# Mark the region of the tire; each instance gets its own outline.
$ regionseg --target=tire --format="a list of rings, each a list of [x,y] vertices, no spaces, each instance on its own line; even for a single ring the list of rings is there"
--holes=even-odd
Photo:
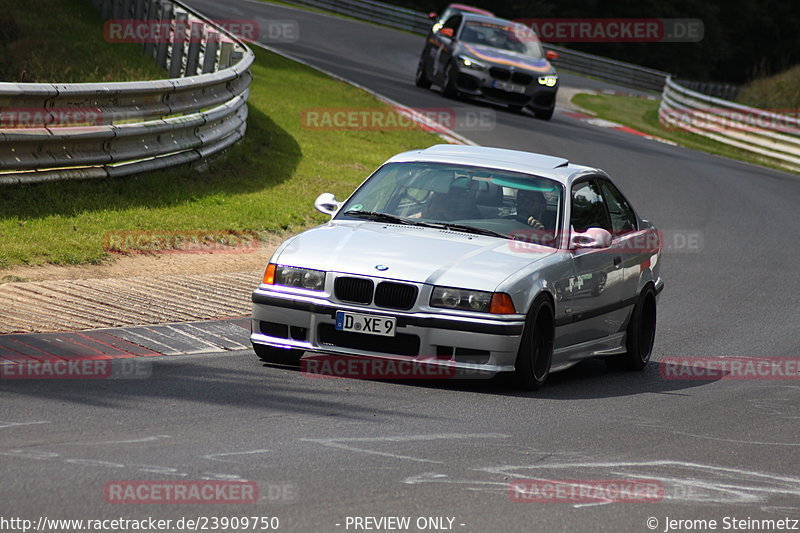
[[[442,85],[442,95],[449,98],[457,98],[459,94],[455,81],[456,75],[451,61],[445,69]]]
[[[549,376],[552,360],[554,341],[554,312],[553,305],[546,295],[540,295],[534,301],[528,314],[515,364],[515,380],[518,387],[525,390],[535,390],[541,387]]]
[[[425,70],[425,65],[422,59],[419,63],[416,73],[415,80],[415,86],[425,89],[429,89],[432,83],[428,77]]]
[[[544,111],[534,111],[536,118],[549,121],[552,117],[554,113],[554,107]]]
[[[619,366],[626,369],[639,371],[644,369],[649,362],[652,351],[656,329],[656,320],[657,316],[655,292],[651,285],[647,285],[642,291],[631,315],[626,334],[626,353],[611,360],[619,364],[611,366]]]
[[[253,349],[256,355],[262,362],[273,363],[296,366],[300,366],[300,359],[305,351],[302,350],[278,348],[259,344],[253,344]]]

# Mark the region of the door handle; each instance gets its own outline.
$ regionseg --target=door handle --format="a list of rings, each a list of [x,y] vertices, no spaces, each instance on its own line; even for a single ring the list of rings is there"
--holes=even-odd
[[[613,260],[613,263],[615,268],[619,268],[621,264],[621,257],[619,256],[615,256]]]

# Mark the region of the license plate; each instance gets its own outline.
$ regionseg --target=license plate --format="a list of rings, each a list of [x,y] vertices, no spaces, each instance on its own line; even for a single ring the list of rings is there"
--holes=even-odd
[[[500,81],[494,81],[494,87],[498,89],[504,90],[508,92],[524,94],[526,89],[525,86],[508,83]]]
[[[395,334],[396,318],[383,316],[370,315],[366,315],[341,311],[337,311],[335,330],[354,332],[373,335],[393,337]]]

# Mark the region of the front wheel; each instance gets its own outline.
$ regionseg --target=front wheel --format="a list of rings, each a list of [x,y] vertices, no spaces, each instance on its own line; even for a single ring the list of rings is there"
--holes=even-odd
[[[633,310],[626,332],[626,353],[616,358],[618,363],[630,370],[643,370],[649,362],[652,352],[656,329],[656,320],[657,314],[655,292],[652,286],[648,285],[643,290]]]
[[[427,77],[424,61],[420,60],[416,73],[415,80],[415,86],[426,89],[430,88],[432,81]]]
[[[451,62],[446,68],[444,72],[444,76],[442,84],[442,95],[449,98],[457,98],[459,94],[456,83],[456,78],[457,74]]]
[[[554,107],[551,108],[543,111],[534,111],[536,118],[549,121],[552,117],[554,113]]]
[[[275,363],[296,366],[300,366],[300,360],[304,352],[303,350],[279,348],[253,343],[253,349],[256,356],[262,361],[269,363]]]
[[[535,300],[527,317],[515,365],[515,378],[518,386],[525,390],[535,390],[542,386],[549,375],[552,359],[554,344],[554,310],[552,304],[546,295],[541,295]]]

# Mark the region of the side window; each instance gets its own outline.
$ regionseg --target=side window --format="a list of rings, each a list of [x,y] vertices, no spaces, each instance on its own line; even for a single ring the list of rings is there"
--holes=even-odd
[[[571,216],[570,222],[575,231],[582,232],[586,231],[589,227],[595,227],[605,229],[610,232],[612,228],[611,227],[607,210],[603,197],[595,181],[591,180],[575,184],[572,191]]]
[[[622,235],[637,230],[637,222],[636,217],[632,209],[620,192],[609,180],[600,179],[600,187],[607,203],[609,213],[614,236]]]
[[[452,35],[455,36],[462,20],[462,16],[458,15],[454,15],[447,20],[444,24],[441,31],[448,28],[452,29]]]

